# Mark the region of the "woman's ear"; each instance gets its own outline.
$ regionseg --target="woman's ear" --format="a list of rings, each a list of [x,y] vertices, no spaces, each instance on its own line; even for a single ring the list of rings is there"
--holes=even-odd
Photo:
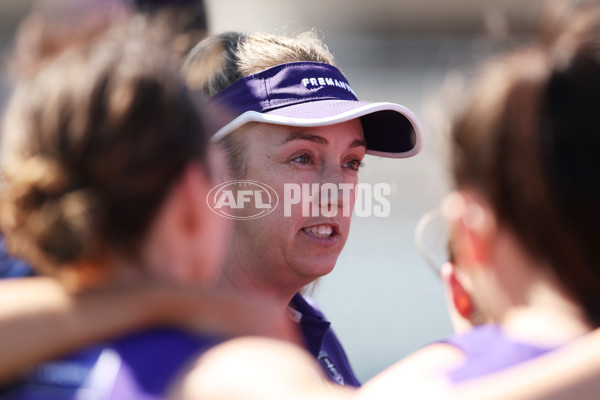
[[[478,291],[481,277],[486,276],[491,264],[492,251],[497,237],[496,221],[491,209],[485,201],[475,194],[467,191],[453,193],[443,205],[443,213],[450,219],[450,245],[452,252],[453,263],[446,263],[442,269],[442,277],[445,283],[447,297],[451,318],[456,330],[460,332],[473,326],[486,322],[488,318],[479,308],[474,300],[482,292]]]
[[[453,263],[447,262],[442,266],[441,275],[444,282],[446,298],[450,316],[455,332],[459,333],[464,332],[476,326],[490,321],[487,315],[479,308],[471,291],[474,287],[474,282],[470,281],[469,277],[465,274],[457,274],[456,267]]]
[[[467,268],[486,265],[491,254],[491,250],[496,232],[496,224],[494,215],[487,203],[478,196],[470,192],[462,191],[453,194],[449,198],[443,205],[444,213],[450,217],[452,237],[452,247],[456,258],[461,266]]]
[[[450,316],[455,332],[460,333],[471,329],[473,325],[471,318],[473,307],[470,294],[465,290],[463,286],[457,278],[455,272],[455,266],[449,262],[443,265],[441,271],[441,275],[444,282],[446,298]]]
[[[201,283],[210,283],[215,280],[219,273],[222,261],[224,257],[229,229],[229,220],[212,212],[207,203],[207,195],[213,187],[212,181],[208,176],[206,169],[199,164],[193,162],[185,170],[181,183],[181,201],[180,224],[183,236],[188,244],[187,249],[187,267],[189,271],[189,277],[191,281]]]

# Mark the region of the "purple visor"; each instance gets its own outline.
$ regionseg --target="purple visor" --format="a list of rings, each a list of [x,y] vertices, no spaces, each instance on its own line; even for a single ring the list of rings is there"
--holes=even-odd
[[[279,65],[243,78],[211,98],[208,103],[208,109],[212,122],[217,126],[210,140],[217,141],[245,124],[249,122],[257,122],[300,127],[314,127],[336,124],[357,118],[361,120],[367,145],[367,153],[384,157],[401,158],[411,157],[421,150],[423,138],[420,122],[410,110],[403,106],[392,103],[376,103],[359,101],[346,79],[336,67],[325,63],[305,62],[297,62]]]

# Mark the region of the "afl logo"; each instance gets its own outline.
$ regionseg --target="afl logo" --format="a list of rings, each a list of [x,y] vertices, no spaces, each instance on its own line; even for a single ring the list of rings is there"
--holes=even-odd
[[[274,211],[279,202],[278,194],[270,186],[260,182],[249,180],[236,180],[222,183],[211,189],[206,198],[207,204],[212,211],[218,215],[231,219],[246,220],[260,218]]]

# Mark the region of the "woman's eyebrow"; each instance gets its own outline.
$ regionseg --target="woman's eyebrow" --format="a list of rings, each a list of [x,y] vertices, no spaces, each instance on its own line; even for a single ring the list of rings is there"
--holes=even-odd
[[[295,132],[286,137],[285,140],[281,143],[282,145],[291,141],[298,140],[304,140],[313,142],[317,144],[326,145],[330,143],[326,139],[322,137],[317,135],[300,132]]]
[[[291,141],[298,140],[304,140],[313,142],[317,144],[324,145],[329,144],[328,140],[321,136],[300,132],[296,132],[291,134],[281,143],[282,145]],[[363,147],[367,147],[366,140],[356,139],[350,144],[348,148]]]
[[[367,147],[367,144],[365,140],[357,139],[350,144],[349,148],[362,147]]]

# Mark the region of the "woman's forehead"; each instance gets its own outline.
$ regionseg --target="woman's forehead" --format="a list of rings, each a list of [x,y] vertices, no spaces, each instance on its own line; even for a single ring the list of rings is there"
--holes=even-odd
[[[281,146],[291,142],[300,141],[309,141],[321,145],[345,145],[349,147],[354,147],[358,144],[366,147],[362,125],[359,118],[333,125],[313,127],[301,127],[260,123],[255,123],[246,133],[246,138],[255,141],[266,141],[273,145]]]

